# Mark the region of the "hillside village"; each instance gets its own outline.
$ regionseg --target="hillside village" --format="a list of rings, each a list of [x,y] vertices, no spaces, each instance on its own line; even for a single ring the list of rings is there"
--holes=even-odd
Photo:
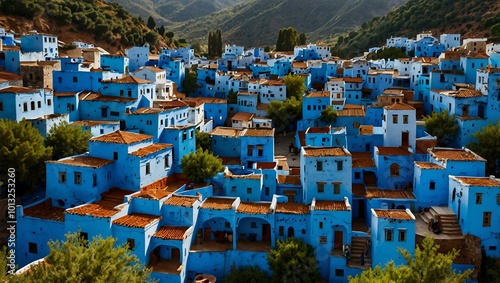
[[[191,48],[165,49],[153,58],[148,45],[132,47],[123,54],[111,54],[89,43],[73,42],[76,47],[62,55],[57,36],[35,32],[18,37],[0,28],[0,118],[18,121],[28,119],[44,137],[52,127],[63,121],[90,131],[89,153],[46,162],[46,196],[31,204],[17,207],[16,259],[20,268],[49,254],[47,241],[63,238],[65,233],[78,231],[88,240],[97,235],[116,237],[119,244],[128,243],[133,253],[147,266],[153,268],[152,277],[164,282],[191,282],[198,274],[210,274],[220,278],[226,275],[234,263],[239,266],[256,265],[267,271],[266,253],[279,238],[298,237],[314,247],[322,278],[329,282],[347,282],[347,277],[392,260],[398,265],[405,262],[397,247],[413,251],[426,234],[432,235],[441,247],[462,247],[464,256],[454,264],[455,270],[475,269],[475,277],[481,264],[466,255],[470,238],[478,239],[476,250],[483,248],[488,256],[500,259],[500,180],[486,174],[486,160],[466,147],[475,132],[500,118],[500,44],[489,43],[486,38],[461,38],[459,34],[435,35],[423,32],[414,39],[400,37],[387,39],[386,45],[379,48],[402,47],[415,55],[411,58],[371,61],[363,57],[346,60],[331,56],[329,46],[318,44],[296,46],[293,52],[266,52],[261,48],[226,45],[222,56],[219,60],[198,59]],[[285,133],[278,133],[266,112],[271,101],[286,101],[284,77],[292,72],[306,79],[307,92],[303,96],[302,119]],[[183,174],[180,163],[183,156],[196,150],[196,129],[210,134],[212,152],[224,161],[225,169],[206,184],[192,184]],[[422,116],[445,110],[453,115],[460,126],[453,148],[438,147],[436,137],[427,134]],[[196,68],[198,88],[195,97],[185,97],[182,87],[187,68]],[[328,124],[320,119],[321,112],[330,106],[338,113],[336,121]],[[442,233],[434,235],[429,226],[437,216],[441,221]],[[348,262],[341,251],[345,242],[351,246],[352,256]],[[226,103],[230,92],[237,93],[236,103]],[[298,150],[293,153],[288,150],[290,140]],[[364,266],[359,261],[360,253],[366,253]]]

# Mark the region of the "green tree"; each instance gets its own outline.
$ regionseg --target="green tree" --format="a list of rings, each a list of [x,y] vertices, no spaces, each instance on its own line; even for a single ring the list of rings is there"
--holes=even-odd
[[[88,151],[89,147],[89,139],[93,136],[89,130],[83,131],[80,127],[72,126],[65,121],[57,125],[56,125],[50,129],[46,139],[46,145],[53,148],[53,153],[52,158],[57,160],[58,159],[66,157],[84,153]]]
[[[34,185],[43,182],[45,175],[45,161],[52,157],[52,148],[45,146],[43,138],[38,131],[31,123],[23,119],[19,122],[8,120],[0,119],[0,180],[7,180],[8,168],[14,168],[16,175],[16,186],[19,196],[23,194],[25,189],[33,189]]]
[[[261,283],[267,281],[268,279],[266,271],[263,270],[257,266],[237,267],[233,265],[229,273],[223,278],[222,283]]]
[[[288,28],[284,28],[279,30],[278,39],[277,38],[276,49],[278,51],[293,51],[295,46],[297,46],[299,41],[299,36],[298,31],[294,28],[290,27]],[[305,38],[305,33],[304,36]]]
[[[166,31],[164,26],[162,24],[158,29],[158,34],[162,36],[164,36]]]
[[[298,100],[294,97],[290,97],[292,98],[287,98],[285,102],[275,100],[271,101],[267,110],[267,116],[273,120],[274,125],[278,128],[285,129],[283,130],[288,131],[296,126],[292,127],[290,125],[295,125],[297,121],[302,118],[302,100]]]
[[[183,156],[180,167],[183,171],[184,175],[191,181],[195,183],[200,183],[215,176],[218,173],[223,171],[224,167],[221,160],[215,156],[207,150],[203,150],[200,148],[196,150],[196,153],[192,152],[188,154]]]
[[[477,141],[469,144],[466,146],[479,155],[487,160],[487,173],[492,174],[497,173],[497,163],[500,158],[500,121],[495,122],[497,123],[492,123],[480,129],[479,131],[472,135]]]
[[[300,33],[298,37],[298,45],[306,45],[307,43],[307,38],[305,33]]]
[[[235,92],[232,90],[230,90],[227,97],[227,104],[236,104],[237,102],[237,92]]]
[[[395,282],[415,283],[422,282],[445,283],[461,283],[465,281],[473,271],[469,269],[463,273],[455,273],[452,267],[453,261],[459,252],[454,249],[451,252],[444,254],[438,252],[439,246],[434,244],[434,237],[426,236],[422,243],[422,247],[416,247],[413,257],[409,251],[399,248],[398,251],[402,254],[406,261],[406,265],[395,266],[393,261],[389,262],[383,269],[379,265],[373,269],[369,269],[354,277],[349,277],[349,283],[378,283]]]
[[[207,151],[211,152],[211,138],[209,134],[205,132],[202,132],[197,129],[196,130],[196,147],[197,149],[200,148],[203,150],[207,150]]]
[[[302,100],[302,97],[306,89],[305,81],[304,77],[298,75],[292,74],[288,75],[284,77],[284,82],[286,86],[287,99],[288,98],[294,97],[298,100]]]
[[[13,270],[7,265],[11,263],[9,261],[8,263],[7,254],[7,248],[5,245],[0,251],[0,282],[11,282],[10,279],[12,278],[10,273],[7,272],[11,270]]]
[[[157,43],[158,39],[158,35],[155,31],[151,30],[145,34],[145,40],[151,45],[155,45]]]
[[[336,121],[337,117],[337,113],[336,112],[333,108],[332,106],[329,106],[323,110],[322,111],[320,116],[320,120],[328,124],[329,124]]]
[[[111,237],[104,239],[100,236],[96,236],[90,242],[82,238],[78,233],[67,233],[65,241],[50,241],[48,244],[50,251],[49,255],[44,260],[49,264],[41,264],[34,266],[27,272],[18,278],[20,282],[132,282],[154,282],[149,278],[151,270],[145,269],[136,256],[132,254],[126,245],[116,245],[117,240]]]
[[[311,245],[304,243],[301,239],[297,239],[293,237],[290,237],[285,240],[278,240],[276,243],[276,247],[267,253],[267,261],[270,269],[273,273],[271,278],[273,282],[294,282],[299,283],[320,282],[320,274],[318,264],[314,254],[314,249]]]
[[[174,32],[170,31],[166,32],[165,31],[165,36],[171,40],[174,36]]]
[[[182,83],[184,93],[189,96],[195,92],[198,88],[197,80],[197,76],[196,72],[190,71],[188,70],[190,69],[186,69],[186,75],[183,82]]]
[[[481,254],[482,252],[481,268],[478,280],[479,282],[483,282],[500,283],[500,262],[497,262],[497,260],[486,255],[486,253],[484,249],[482,249]]]
[[[152,30],[153,29],[156,27],[156,23],[152,16],[149,16],[149,17],[147,21],[147,27]]]
[[[453,144],[459,128],[457,123],[452,115],[449,115],[447,110],[439,112],[434,112],[429,116],[425,116],[423,119],[425,122],[426,129],[429,134],[437,137],[437,144],[440,146],[449,146]]]

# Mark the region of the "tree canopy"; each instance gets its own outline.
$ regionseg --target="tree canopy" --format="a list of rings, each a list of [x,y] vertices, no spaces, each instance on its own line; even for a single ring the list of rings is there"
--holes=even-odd
[[[337,114],[336,112],[331,105],[329,106],[323,110],[322,111],[320,116],[320,120],[328,124],[335,122],[337,118]]]
[[[23,189],[32,189],[35,184],[43,183],[45,175],[45,161],[52,157],[52,148],[45,146],[43,138],[38,131],[31,123],[25,120],[18,122],[4,119],[0,119],[0,180],[7,180],[8,168],[14,168],[16,175],[16,181],[19,195],[25,192]]]
[[[147,21],[147,27],[150,29],[154,29],[156,27],[156,23],[153,17],[151,16],[150,15]]]
[[[267,109],[267,116],[273,120],[275,127],[280,128],[286,130],[294,129],[298,120],[302,119],[302,101],[298,100],[294,97],[290,97],[292,98],[287,98],[285,102],[275,100],[270,102],[269,106]]]
[[[425,122],[426,129],[429,134],[437,137],[437,142],[438,146],[452,146],[455,142],[455,138],[458,132],[459,127],[453,116],[449,114],[447,110],[445,110],[438,113],[438,112],[433,111],[430,116],[425,116],[423,119]]]
[[[190,95],[195,92],[198,88],[197,80],[197,76],[196,72],[192,71],[189,71],[189,69],[186,69],[186,75],[183,82],[182,83],[184,93],[189,96]]]
[[[395,266],[393,261],[389,262],[383,269],[379,266],[362,272],[359,276],[349,277],[349,283],[396,283],[400,282],[411,283],[425,282],[442,283],[463,283],[473,271],[469,270],[463,273],[455,273],[452,267],[453,259],[458,255],[458,251],[454,250],[446,254],[442,254],[438,252],[439,245],[434,244],[434,238],[427,236],[423,240],[421,248],[417,246],[413,257],[409,251],[400,248],[399,251],[407,261],[406,265]]]
[[[466,146],[487,160],[487,173],[492,174],[498,174],[498,168],[497,163],[500,158],[500,120],[495,123],[491,123],[472,135],[478,142],[472,142]]]
[[[47,136],[46,141],[46,145],[53,148],[53,152],[52,159],[58,159],[84,153],[88,151],[89,145],[88,146],[89,140],[92,136],[91,132],[88,130],[84,131],[79,127],[73,126],[69,124],[65,121],[51,128]]]
[[[214,177],[218,173],[223,171],[224,167],[221,160],[208,151],[198,148],[195,153],[191,152],[188,154],[183,156],[180,167],[183,171],[184,175],[191,181],[195,183],[200,183],[208,179]]]
[[[223,48],[221,31],[222,30],[218,29],[217,30],[213,32],[209,32],[208,39],[208,55],[211,56],[221,56],[223,52]]]
[[[314,254],[314,249],[311,245],[304,243],[301,239],[297,239],[293,237],[290,237],[285,240],[278,240],[276,243],[276,247],[267,253],[267,259],[269,266],[273,273],[271,278],[273,282],[292,282],[301,283],[318,282],[320,279],[320,274],[318,264]]]
[[[268,279],[266,271],[262,270],[257,266],[237,267],[233,265],[229,273],[223,278],[222,283],[261,283],[267,281]]]
[[[39,264],[34,266],[27,272],[18,278],[20,282],[114,282],[118,283],[125,282],[154,282],[149,278],[151,271],[143,266],[135,255],[131,254],[130,251],[126,245],[116,245],[117,240],[111,237],[105,239],[100,236],[96,236],[90,241],[83,239],[78,232],[76,233],[67,233],[65,241],[50,241],[48,244],[50,251],[49,255],[45,258],[46,264]]]
[[[283,28],[279,30],[278,38],[277,40],[276,47],[276,51],[293,51],[295,46],[300,45],[298,44],[299,40],[299,35],[298,31],[294,28],[290,27],[286,28]]]
[[[304,77],[298,75],[292,74],[288,75],[284,77],[284,82],[286,86],[287,99],[288,98],[294,97],[298,100],[302,100],[303,95],[305,92],[307,88],[306,89],[305,81]]]
[[[196,130],[196,147],[197,149],[200,148],[203,150],[208,150],[210,153],[211,151],[211,138],[209,134],[205,132],[202,132],[197,129]]]

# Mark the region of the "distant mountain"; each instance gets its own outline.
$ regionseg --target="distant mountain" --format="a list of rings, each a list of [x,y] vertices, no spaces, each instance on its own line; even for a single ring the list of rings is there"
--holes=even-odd
[[[444,33],[460,33],[463,39],[469,37],[488,37],[491,41],[500,42],[500,1],[496,0],[409,0],[405,4],[383,16],[375,18],[363,24],[361,28],[350,32],[348,37],[342,38],[341,43],[334,46],[334,53],[344,58],[360,55],[371,47],[384,45],[386,39],[392,36],[400,36],[412,38],[422,31],[432,31],[436,37]]]

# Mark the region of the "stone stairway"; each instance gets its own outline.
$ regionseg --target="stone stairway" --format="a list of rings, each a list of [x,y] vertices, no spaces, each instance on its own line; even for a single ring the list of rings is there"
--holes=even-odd
[[[446,235],[462,236],[461,228],[458,222],[455,214],[452,210],[447,207],[431,206],[429,210],[420,214],[420,216],[424,222],[428,225],[432,219],[438,214],[441,222],[442,233]]]
[[[360,261],[360,256],[365,250],[366,241],[367,237],[352,237],[351,240],[351,258],[349,262],[349,266],[353,267],[354,266],[368,269],[369,268],[371,267],[371,255],[365,255],[365,261],[364,266],[361,266]]]

